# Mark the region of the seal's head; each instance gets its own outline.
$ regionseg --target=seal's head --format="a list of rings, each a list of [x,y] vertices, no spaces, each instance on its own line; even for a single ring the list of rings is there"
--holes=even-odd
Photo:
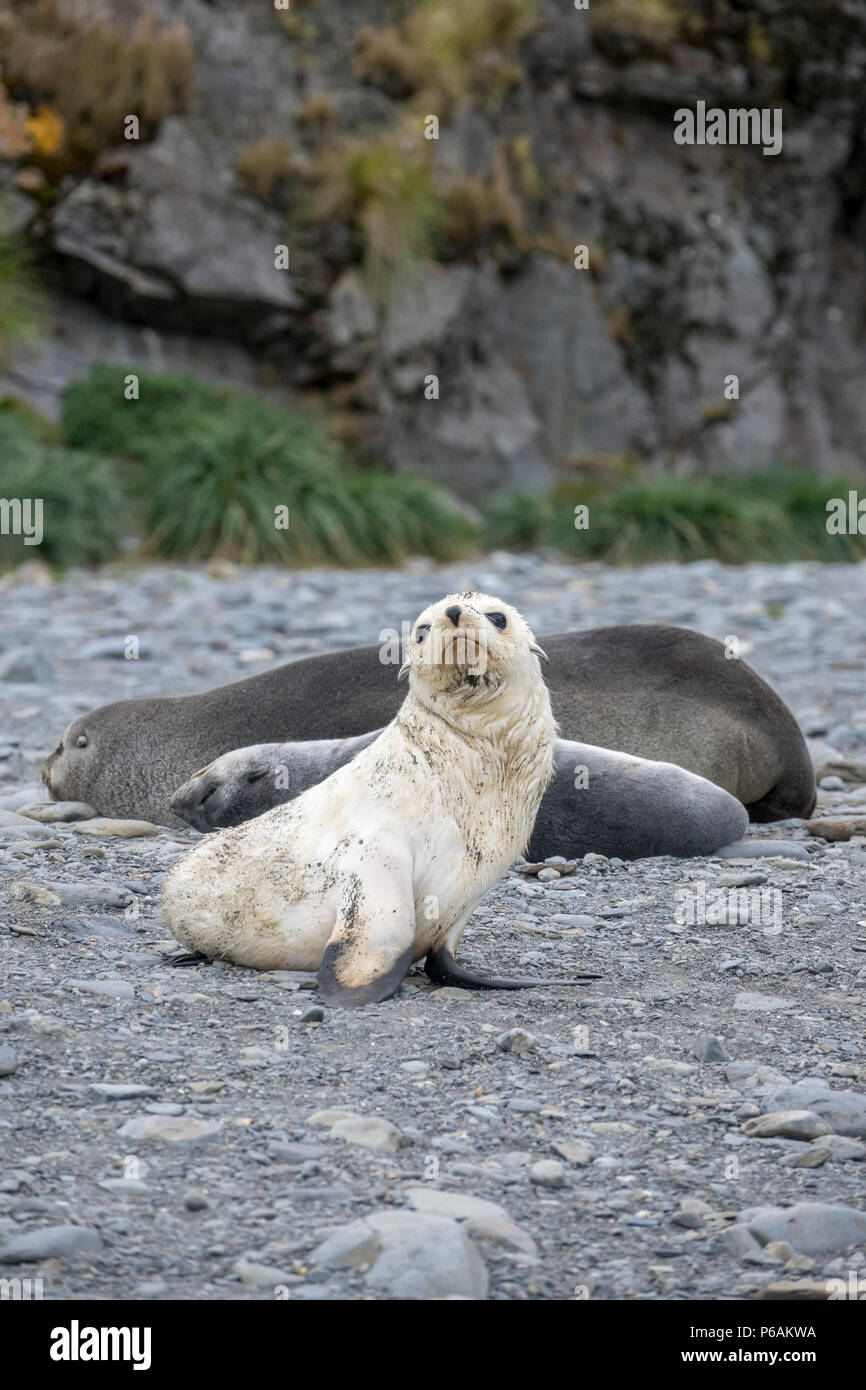
[[[546,657],[525,620],[512,606],[490,595],[471,591],[447,596],[423,611],[413,625],[407,655],[400,673],[409,675],[411,693],[422,703],[441,711],[444,704],[478,708],[509,694],[518,701],[539,692],[546,695],[538,658]]]
[[[85,719],[80,719],[73,722],[64,733],[58,746],[43,762],[41,768],[42,779],[53,799],[88,801],[92,793],[87,775],[90,759],[85,751],[89,748],[90,742]]]
[[[163,782],[165,765],[178,761],[168,740],[154,736],[146,760],[139,751],[141,765],[136,769],[129,745],[137,738],[143,741],[153,720],[153,700],[119,701],[80,717],[68,726],[57,748],[44,761],[40,770],[52,800],[85,802],[101,815],[117,817],[134,816],[165,821]]]

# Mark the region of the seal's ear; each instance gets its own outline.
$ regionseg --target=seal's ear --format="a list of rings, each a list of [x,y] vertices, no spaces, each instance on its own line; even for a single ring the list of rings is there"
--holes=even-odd
[[[537,642],[533,641],[530,645],[530,650],[542,658],[545,662],[549,662],[549,658],[547,655]]]

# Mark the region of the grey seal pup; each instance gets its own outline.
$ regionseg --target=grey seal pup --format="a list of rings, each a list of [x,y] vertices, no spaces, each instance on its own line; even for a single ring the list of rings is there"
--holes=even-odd
[[[582,743],[555,740],[553,774],[545,792],[533,827],[528,853],[536,861],[560,854],[571,859],[591,852],[628,859],[665,855],[681,857],[708,855],[742,837],[748,827],[748,813],[741,803],[716,785],[674,764],[652,761]],[[171,798],[172,813],[202,832],[238,825],[296,797],[323,780],[381,737],[381,730],[352,739],[257,745],[227,753],[189,779]]]

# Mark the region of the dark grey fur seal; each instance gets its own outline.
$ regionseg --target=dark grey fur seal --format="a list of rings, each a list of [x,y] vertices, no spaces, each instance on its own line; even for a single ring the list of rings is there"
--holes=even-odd
[[[540,638],[550,660],[546,673],[555,713],[563,736],[683,767],[727,790],[747,807],[751,820],[762,821],[808,816],[814,806],[815,782],[808,751],[794,717],[774,691],[742,660],[727,660],[722,643],[687,629],[655,624],[598,628]],[[122,701],[75,720],[42,771],[54,799],[85,801],[107,816],[144,818],[172,824],[169,802],[176,787],[225,752],[259,743],[349,738],[380,728],[394,716],[404,695],[393,666],[380,662],[380,647],[370,646],[299,660],[243,681],[193,696]]]
[[[630,859],[662,855],[707,855],[740,838],[748,826],[748,815],[742,804],[718,786],[673,764],[651,761],[581,743],[556,740],[554,776],[541,803],[528,852],[535,861],[559,854],[573,859],[590,852]],[[172,812],[202,832],[237,825],[290,800],[327,777],[378,737],[378,731],[352,739],[259,745],[226,753],[184,784],[171,800]]]

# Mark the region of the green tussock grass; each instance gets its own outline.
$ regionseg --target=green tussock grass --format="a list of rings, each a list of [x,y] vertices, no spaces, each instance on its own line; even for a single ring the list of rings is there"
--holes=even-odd
[[[0,411],[0,498],[42,500],[43,534],[41,545],[26,545],[22,535],[0,535],[0,568],[12,567],[29,560],[41,560],[58,567],[99,565],[116,557],[120,549],[124,521],[130,509],[110,461],[86,452],[62,448],[45,442],[32,422],[7,409]]]
[[[827,501],[858,487],[856,481],[825,477],[780,466],[751,473],[694,479],[664,477],[630,482],[607,492],[597,484],[565,483],[548,490],[504,490],[491,498],[485,509],[484,541],[487,545],[515,549],[550,547],[570,557],[621,565],[660,562],[685,562],[708,558],[731,564],[809,559],[840,561],[866,558],[866,536],[833,536],[826,531]],[[574,529],[575,506],[589,507],[589,528]],[[866,494],[866,485],[860,483],[860,496]]]
[[[125,400],[124,383],[131,369],[101,364],[65,391],[61,420],[66,443],[124,460],[125,487],[137,504],[144,551],[173,560],[203,560],[218,555],[244,562],[365,564],[397,562],[412,552],[448,559],[466,549],[476,532],[445,492],[423,476],[356,470],[341,448],[313,421],[296,412],[281,410],[254,396],[217,387],[180,374],[139,372],[139,399]]]
[[[28,343],[37,338],[44,324],[44,305],[30,255],[17,238],[0,230],[0,363],[6,359],[13,344],[17,342]]]

